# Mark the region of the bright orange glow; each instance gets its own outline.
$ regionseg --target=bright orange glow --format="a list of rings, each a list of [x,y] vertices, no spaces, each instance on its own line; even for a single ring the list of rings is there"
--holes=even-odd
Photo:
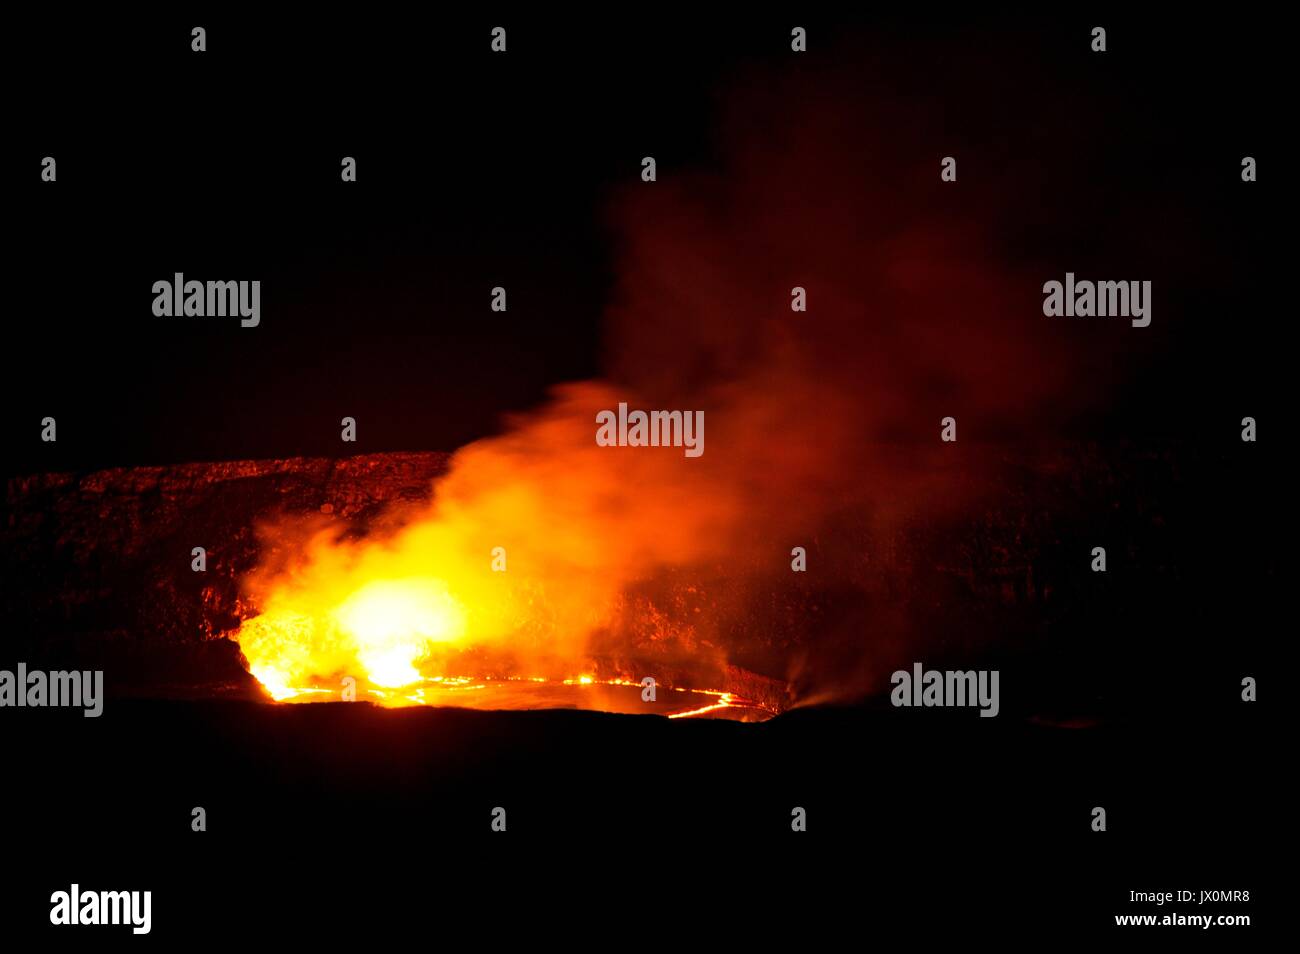
[[[357,646],[358,660],[369,681],[379,686],[397,688],[418,682],[422,676],[415,664],[425,654],[430,643],[454,641],[465,634],[464,612],[448,594],[440,580],[418,579],[382,580],[368,583],[345,600],[333,613],[342,631],[351,635]]]
[[[322,518],[281,519],[261,527],[263,563],[244,583],[245,602],[257,610],[233,633],[252,673],[275,700],[335,697],[350,676],[360,694],[392,704],[420,704],[438,677],[543,678],[579,686],[636,685],[646,673],[616,669],[641,656],[625,635],[612,654],[609,634],[621,624],[628,587],[666,568],[716,555],[726,542],[715,530],[737,519],[743,503],[711,477],[707,459],[689,459],[677,448],[651,448],[633,455],[595,443],[595,412],[625,397],[600,385],[574,385],[561,392],[553,404],[505,435],[470,445],[457,453],[446,476],[437,481],[431,503],[383,515],[363,538],[348,534],[356,528]],[[652,613],[628,632],[654,652],[670,651],[678,659],[697,653],[704,662],[724,662],[717,647],[701,646],[691,627],[677,632]],[[589,649],[594,633],[606,641],[599,659]]]
[[[749,480],[737,482],[731,457],[720,453],[689,459],[679,447],[613,448],[596,444],[596,413],[628,397],[609,386],[590,383],[565,386],[548,406],[505,433],[458,450],[426,503],[399,505],[382,514],[368,513],[363,525],[320,515],[272,518],[258,528],[262,562],[242,583],[242,604],[251,611],[233,634],[250,671],[274,700],[292,702],[355,698],[387,706],[436,705],[572,707],[667,715],[705,714],[733,706],[724,694],[679,696],[693,677],[705,686],[726,676],[725,625],[696,588],[676,582],[677,590],[654,590],[661,578],[697,566],[713,573],[741,547],[735,540],[753,506],[742,493],[762,494]],[[656,677],[660,697],[642,700],[641,680]],[[720,426],[711,447],[724,447],[725,434]],[[535,689],[510,685],[511,679],[535,683]]]
[[[736,701],[730,693],[705,693],[711,695],[718,695],[719,702],[688,711],[670,714],[667,718],[683,718],[701,715],[730,707]]]
[[[450,652],[468,645],[471,618],[483,633],[504,632],[510,611],[499,590],[485,574],[462,572],[457,582],[462,598],[453,597],[445,578],[411,572],[421,560],[388,551],[366,550],[357,555],[320,537],[310,543],[305,553],[306,565],[289,577],[277,580],[270,589],[262,613],[244,622],[235,635],[252,672],[275,700],[289,699],[324,682],[337,689],[344,677],[351,676],[367,688],[396,689],[412,686],[431,675],[441,675],[438,662]],[[461,601],[466,593],[473,597],[473,612]]]
[[[417,683],[395,688],[382,688],[372,685],[358,693],[358,699],[386,707],[441,705],[486,709],[573,708],[632,714],[657,714],[670,718],[715,717],[727,711],[726,717],[749,721],[760,721],[774,714],[771,710],[728,693],[704,690],[682,689],[662,694],[655,703],[647,704],[641,695],[641,685],[623,680],[550,680],[538,677],[485,680],[467,678],[423,677]],[[278,702],[294,703],[339,700],[340,691],[323,687],[281,689],[266,685]]]

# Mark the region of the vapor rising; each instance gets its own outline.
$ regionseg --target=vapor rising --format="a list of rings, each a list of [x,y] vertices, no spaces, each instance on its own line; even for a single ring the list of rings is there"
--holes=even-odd
[[[1040,310],[1040,272],[1008,246],[1008,229],[1028,200],[1009,200],[1012,168],[967,187],[958,133],[936,150],[945,115],[925,95],[893,95],[858,70],[783,77],[760,65],[723,101],[712,158],[691,170],[661,164],[653,184],[633,180],[609,201],[608,223],[619,282],[608,311],[605,379],[560,385],[547,405],[457,452],[427,507],[403,513],[358,539],[313,524],[281,522],[266,529],[267,562],[245,584],[257,612],[236,634],[252,671],[272,692],[353,674],[379,686],[402,686],[421,676],[479,674],[564,678],[587,674],[640,676],[635,660],[717,663],[745,654],[779,677],[797,675],[807,696],[841,688],[844,668],[811,665],[820,638],[845,643],[845,633],[819,634],[816,620],[791,620],[789,640],[754,640],[755,601],[789,586],[852,587],[870,565],[810,561],[806,578],[793,574],[790,554],[854,522],[874,534],[914,518],[942,521],[985,491],[997,474],[967,447],[1030,433],[1078,409],[1080,360],[1047,326]],[[705,453],[693,459],[675,447],[600,447],[595,440],[597,414],[624,401],[632,408],[705,412]],[[857,657],[871,657],[874,633],[862,630],[849,640]],[[940,159],[958,155],[958,182],[940,182]],[[939,440],[944,417],[957,419],[957,443]],[[806,290],[807,312],[791,311],[794,288]]]

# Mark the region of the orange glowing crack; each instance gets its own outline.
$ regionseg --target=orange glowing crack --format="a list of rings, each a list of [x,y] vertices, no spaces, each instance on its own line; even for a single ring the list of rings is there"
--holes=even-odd
[[[731,707],[735,701],[734,697],[729,693],[720,693],[706,692],[706,694],[715,694],[719,696],[720,701],[715,704],[684,712],[678,713],[670,714],[666,717],[670,719],[684,718],[698,715]]]
[[[426,690],[458,696],[464,692],[468,697],[464,703],[458,701],[441,704],[461,705],[467,704],[473,707],[496,708],[492,701],[499,702],[502,697],[494,694],[494,686],[523,683],[560,685],[583,688],[605,686],[641,688],[640,682],[623,678],[602,680],[589,675],[554,681],[538,676],[511,676],[492,681],[461,676],[440,676],[424,677],[419,685],[411,685],[395,689],[371,683],[358,690],[359,694],[384,707],[437,706],[440,702],[426,694]],[[291,703],[338,700],[340,691],[315,686],[299,687],[277,684],[267,673],[269,681],[262,681],[263,686],[276,703]],[[733,707],[746,707],[755,705],[728,692],[680,687],[662,687],[675,692],[711,696],[718,701],[690,710],[665,714],[668,719],[689,718]],[[478,691],[489,693],[487,705],[473,695]],[[553,707],[545,704],[541,703],[536,707]]]

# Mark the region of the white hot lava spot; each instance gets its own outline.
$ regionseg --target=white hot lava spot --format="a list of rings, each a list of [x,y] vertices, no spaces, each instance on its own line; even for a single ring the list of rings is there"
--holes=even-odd
[[[410,685],[422,678],[415,663],[428,652],[428,644],[450,642],[464,637],[466,624],[464,611],[439,580],[428,578],[374,581],[359,589],[338,606],[333,615],[340,629],[354,641],[358,660],[368,681],[380,686],[394,688]]]

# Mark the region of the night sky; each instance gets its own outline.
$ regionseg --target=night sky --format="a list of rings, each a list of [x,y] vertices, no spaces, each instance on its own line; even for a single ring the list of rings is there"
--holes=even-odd
[[[1041,437],[1220,439],[1243,414],[1269,405],[1279,392],[1282,326],[1271,314],[1275,183],[1266,155],[1275,135],[1273,62],[1225,26],[1114,21],[1104,56],[1075,40],[1090,19],[972,25],[960,19],[809,24],[811,52],[792,58],[783,19],[692,17],[521,21],[511,29],[505,58],[472,39],[491,28],[475,19],[348,24],[210,20],[208,56],[191,55],[187,20],[150,21],[125,28],[80,21],[22,35],[26,53],[43,71],[26,83],[8,122],[13,146],[6,152],[12,278],[3,423],[13,473],[119,465],[339,453],[338,418],[360,421],[358,451],[449,449],[499,429],[502,413],[537,406],[553,383],[597,376],[608,367],[608,313],[629,225],[611,213],[623,191],[638,188],[641,156],[656,156],[661,187],[684,175],[729,176],[728,147],[747,130],[722,122],[737,101],[747,103],[749,128],[770,121],[796,149],[802,104],[865,117],[882,108],[901,127],[872,129],[860,187],[869,195],[899,192],[880,170],[935,173],[928,200],[953,222],[997,212],[998,260],[1025,267],[1025,322],[1037,325],[1038,284],[1071,268],[1083,277],[1155,279],[1157,317],[1151,329],[1077,334],[1100,396],[1083,412],[1055,417]],[[263,326],[244,331],[226,321],[155,319],[150,310],[152,282],[180,271],[199,279],[261,279]],[[955,153],[961,179],[940,192],[937,160]],[[46,154],[58,158],[57,189],[29,174]],[[1240,156],[1262,156],[1260,182],[1242,186]],[[60,422],[57,447],[40,443],[39,420],[50,413]],[[338,181],[343,155],[358,158],[359,182]],[[493,285],[509,289],[507,313],[488,310]]]

